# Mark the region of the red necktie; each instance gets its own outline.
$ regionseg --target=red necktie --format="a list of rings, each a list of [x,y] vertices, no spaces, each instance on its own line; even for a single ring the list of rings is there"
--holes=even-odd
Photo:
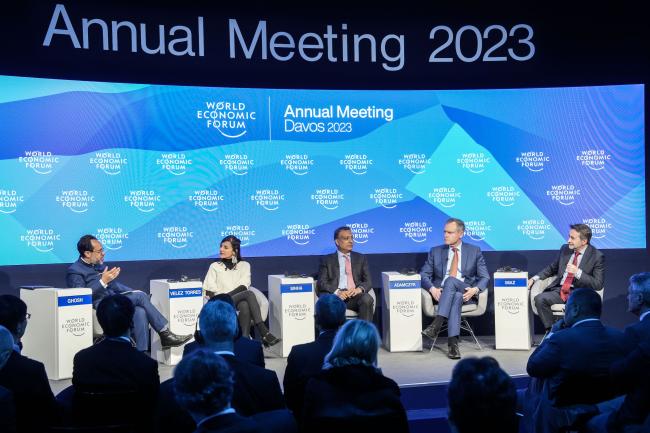
[[[574,274],[569,272],[561,288],[560,295],[562,301],[566,303],[570,293],[570,288],[574,279]],[[578,256],[581,254],[577,250],[574,254],[574,258],[572,264],[577,265]]]
[[[456,247],[452,247],[452,250],[454,254],[452,260],[450,267],[449,276],[454,277],[456,277],[458,272],[458,250]]]
[[[351,290],[355,288],[355,285],[352,274],[351,263],[350,257],[349,255],[345,255],[345,271],[347,279],[347,286],[348,290]]]

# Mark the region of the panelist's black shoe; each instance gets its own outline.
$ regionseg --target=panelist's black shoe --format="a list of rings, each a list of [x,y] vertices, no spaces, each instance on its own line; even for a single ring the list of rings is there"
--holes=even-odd
[[[189,341],[192,337],[192,335],[178,335],[173,333],[167,329],[159,332],[160,339],[162,348],[178,347],[184,344]]]
[[[265,347],[270,347],[274,345],[279,343],[281,340],[269,332],[267,332],[262,338],[262,342]]]
[[[435,339],[442,328],[444,321],[441,316],[438,316],[429,326],[422,331],[422,335],[427,337],[433,340]]]
[[[461,357],[460,351],[459,348],[458,343],[454,343],[454,344],[449,345],[448,358],[453,359],[460,359]]]

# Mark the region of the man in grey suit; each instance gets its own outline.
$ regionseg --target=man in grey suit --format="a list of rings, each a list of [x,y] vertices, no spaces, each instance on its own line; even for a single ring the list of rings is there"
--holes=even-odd
[[[448,357],[452,359],[460,359],[461,355],[458,347],[462,304],[476,302],[480,292],[486,290],[489,279],[489,275],[486,264],[479,247],[463,242],[462,238],[464,234],[465,225],[462,220],[455,218],[449,218],[444,227],[444,245],[437,246],[431,249],[420,273],[422,280],[422,288],[428,291],[433,299],[434,303],[438,303],[437,315],[432,324],[422,331],[424,336],[434,339],[440,331],[445,322],[448,321],[448,344],[449,348]]]
[[[359,318],[372,322],[374,301],[368,292],[372,288],[372,284],[367,260],[365,256],[352,251],[354,243],[353,235],[350,227],[345,226],[335,229],[334,238],[338,251],[323,257],[321,261],[318,280],[318,288],[319,294],[330,293],[336,295],[345,302],[346,308],[358,312]]]
[[[535,306],[547,332],[551,329],[555,320],[551,309],[552,305],[566,302],[571,291],[577,288],[584,288],[599,290],[603,288],[604,276],[604,255],[597,249],[590,244],[592,232],[589,226],[585,224],[572,224],[570,228],[567,244],[561,248],[557,259],[528,281],[529,288],[538,280],[550,277],[555,277],[554,281],[541,293],[534,298]]]

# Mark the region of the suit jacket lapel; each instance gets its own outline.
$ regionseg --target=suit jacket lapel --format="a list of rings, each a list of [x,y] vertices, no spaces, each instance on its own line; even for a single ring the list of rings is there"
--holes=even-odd
[[[466,269],[466,265],[468,261],[469,249],[465,247],[462,247],[461,257],[460,270],[465,278],[467,272]]]
[[[587,247],[584,252],[583,255],[580,265],[580,269],[582,269],[586,267],[591,259],[593,252],[593,248],[589,245],[587,245]]]
[[[338,256],[338,252],[335,252],[332,256],[332,263],[334,275],[334,279],[337,290],[338,289],[340,281],[339,282],[340,274],[340,270]]]
[[[442,268],[440,270],[441,280],[444,279],[446,273],[449,251],[449,246],[445,245],[442,249],[441,252],[442,256],[442,260],[439,262],[442,264]]]

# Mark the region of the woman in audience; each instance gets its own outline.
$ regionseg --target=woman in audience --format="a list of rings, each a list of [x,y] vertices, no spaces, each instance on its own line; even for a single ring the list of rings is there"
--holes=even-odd
[[[226,293],[231,296],[238,312],[238,320],[241,328],[242,336],[250,337],[251,320],[262,339],[262,343],[267,347],[278,343],[280,339],[271,334],[262,319],[260,307],[254,294],[249,288],[251,281],[250,263],[242,260],[240,248],[241,242],[237,237],[229,235],[222,240],[220,246],[220,260],[211,264],[204,280],[203,289],[210,298],[217,294]]]
[[[401,402],[398,384],[383,375],[377,365],[377,355],[380,339],[374,324],[363,320],[351,320],[341,327],[336,336],[331,351],[326,355],[321,373],[309,380],[306,388],[302,423],[303,431],[314,432],[350,431],[356,433],[385,431],[394,432],[408,432],[408,424],[405,410]]]

